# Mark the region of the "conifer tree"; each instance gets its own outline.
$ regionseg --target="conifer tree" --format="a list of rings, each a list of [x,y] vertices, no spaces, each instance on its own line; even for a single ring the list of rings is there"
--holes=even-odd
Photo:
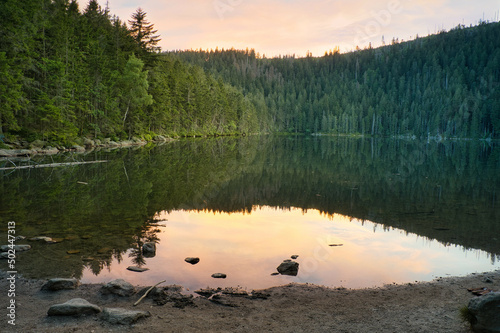
[[[157,45],[160,40],[159,35],[155,35],[158,30],[153,30],[155,25],[146,20],[146,12],[139,7],[133,15],[132,13],[132,20],[129,20],[128,22],[130,26],[130,32],[132,36],[143,50],[149,52],[153,52],[160,51],[160,47]]]

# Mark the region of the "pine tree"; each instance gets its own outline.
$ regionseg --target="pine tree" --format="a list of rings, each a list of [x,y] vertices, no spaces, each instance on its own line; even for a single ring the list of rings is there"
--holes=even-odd
[[[152,24],[146,20],[146,13],[139,7],[133,15],[132,13],[132,20],[129,20],[128,22],[130,26],[130,32],[132,36],[143,50],[147,52],[160,52],[160,47],[157,45],[160,40],[159,35],[155,35],[158,30],[154,30],[154,24]]]

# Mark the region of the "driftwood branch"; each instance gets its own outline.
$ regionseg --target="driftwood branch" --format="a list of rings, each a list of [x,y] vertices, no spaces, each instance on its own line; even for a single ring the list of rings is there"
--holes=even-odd
[[[150,291],[160,284],[166,282],[166,280],[164,280],[157,283],[157,284],[149,288],[141,298],[133,304],[133,306],[137,306],[149,293]]]
[[[100,160],[96,161],[91,161],[77,162],[59,163],[39,164],[27,165],[11,167],[6,167],[0,168],[0,170],[13,170],[17,169],[38,168],[45,168],[50,167],[48,168],[56,167],[69,166],[85,164],[90,164],[107,162],[107,160]]]

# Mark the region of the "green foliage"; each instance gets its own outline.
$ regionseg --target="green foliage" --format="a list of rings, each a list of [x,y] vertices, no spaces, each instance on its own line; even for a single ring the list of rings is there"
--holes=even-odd
[[[160,49],[157,45],[160,40],[159,35],[154,35],[158,30],[153,30],[154,24],[152,24],[146,20],[147,14],[139,7],[133,15],[132,13],[132,20],[128,20],[130,27],[130,32],[132,36],[139,46],[145,53],[149,52],[153,52],[160,51]]]
[[[309,133],[354,134],[377,136],[455,137],[500,138],[500,96],[500,23],[491,23],[469,28],[460,26],[449,32],[401,43],[395,41],[390,45],[376,49],[370,48],[345,54],[329,53],[320,58],[287,56],[271,59],[259,58],[253,50],[229,50],[191,51],[177,52],[181,58],[191,63],[201,66],[226,82],[242,90],[255,106],[261,129],[269,128],[278,131]]]
[[[0,120],[0,135],[4,132],[15,131],[20,129],[19,125],[17,124],[16,115],[20,108],[21,92],[21,84],[18,82],[19,78],[19,71],[13,71],[6,56],[5,52],[0,52],[0,103],[1,107]]]
[[[187,65],[176,57],[159,55],[157,45],[159,38],[151,23],[146,21],[146,13],[140,9],[133,14],[129,29],[125,24],[100,6],[97,0],[90,0],[81,13],[76,0],[17,1],[5,0],[0,3],[0,20],[2,24],[0,31],[0,103],[2,107],[0,118],[0,134],[20,137],[31,140],[38,139],[50,140],[58,144],[72,143],[76,137],[113,138],[124,139],[152,132],[159,134],[180,133],[201,135],[257,131],[255,124],[256,111],[239,90],[217,81],[200,67]]]
[[[145,116],[142,109],[153,103],[153,98],[148,92],[147,71],[143,71],[144,63],[133,55],[131,55],[124,69],[122,74],[117,77],[116,82],[117,93],[119,94],[120,104],[120,109],[124,110],[123,121],[123,126],[127,131],[130,138],[134,134],[139,134],[141,131],[141,125]]]
[[[471,312],[467,306],[464,306],[460,308],[459,313],[460,318],[463,322],[468,324],[471,326],[477,323],[477,319],[473,313]]]
[[[147,109],[149,130],[159,133],[174,133],[184,136],[202,136],[220,134],[251,133],[260,131],[256,120],[257,114],[255,108],[239,90],[215,79],[198,66],[188,65],[173,54],[166,54],[158,57],[154,68],[149,72],[150,92],[153,96],[155,102]]]

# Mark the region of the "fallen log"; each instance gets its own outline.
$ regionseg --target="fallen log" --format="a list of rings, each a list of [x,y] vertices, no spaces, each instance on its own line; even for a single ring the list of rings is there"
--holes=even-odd
[[[99,161],[94,161],[74,162],[58,163],[40,164],[26,165],[10,167],[6,167],[0,168],[0,170],[13,170],[18,169],[39,168],[45,168],[58,167],[69,166],[86,164],[90,164],[107,162],[107,160],[97,160]]]
[[[157,284],[149,288],[141,298],[133,304],[133,306],[137,306],[149,293],[150,291],[160,284],[166,282],[166,280],[164,280],[157,283]]]

